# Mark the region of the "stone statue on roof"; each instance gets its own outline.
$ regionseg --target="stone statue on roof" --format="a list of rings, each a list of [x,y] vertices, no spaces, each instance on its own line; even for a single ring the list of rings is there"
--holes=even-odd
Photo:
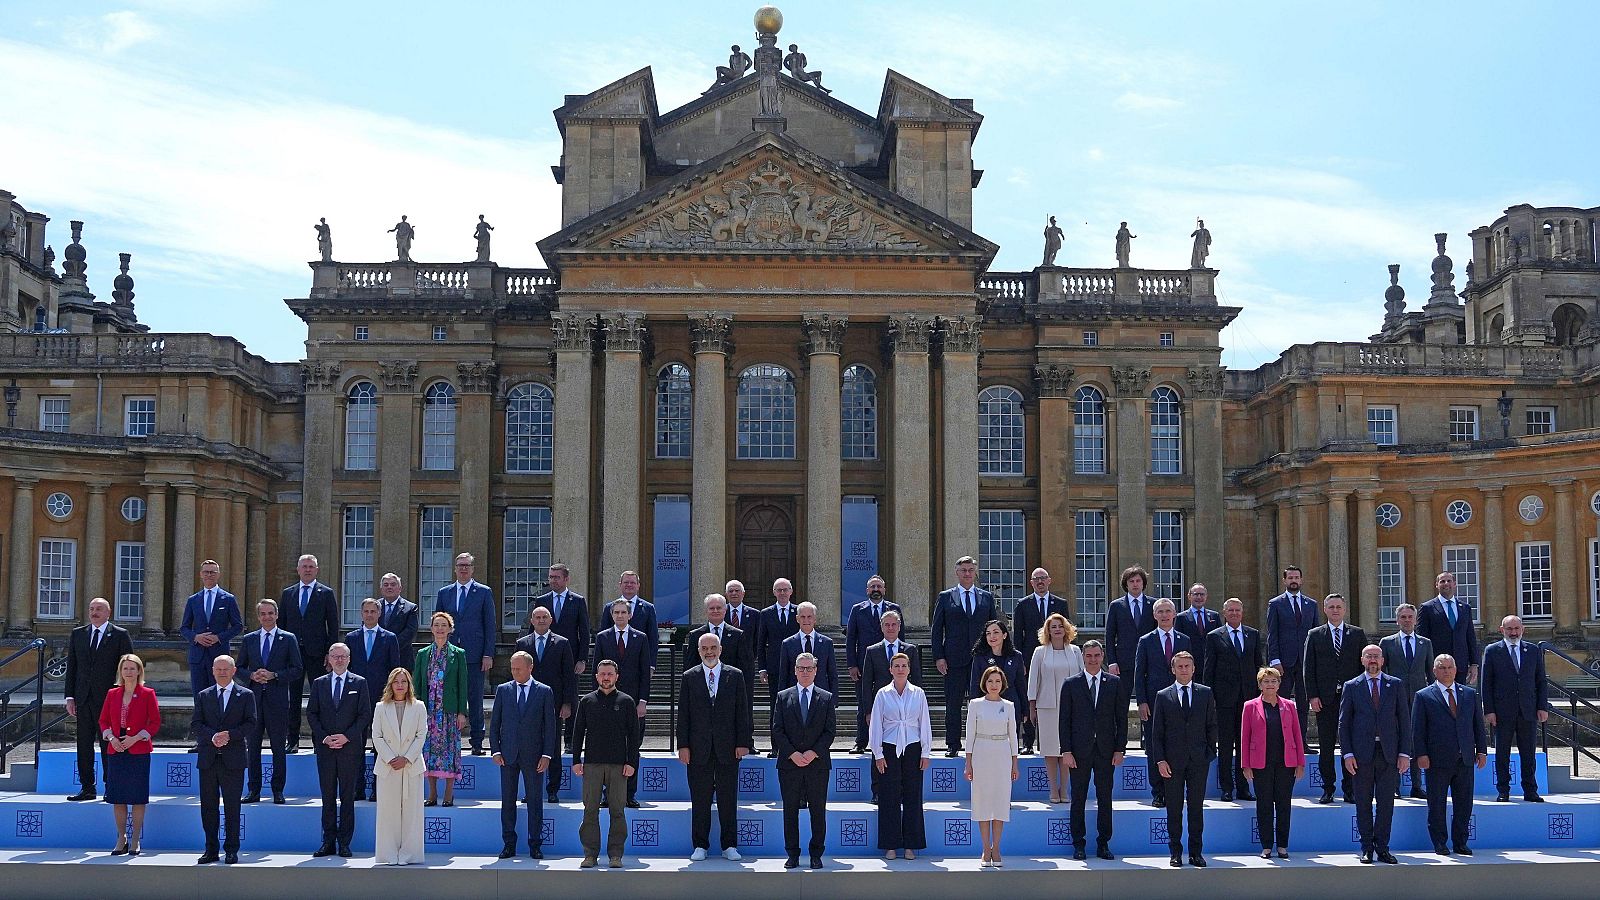
[[[809,83],[825,93],[831,94],[831,90],[821,84],[822,75],[820,71],[806,71],[808,61],[806,56],[798,50],[797,44],[791,43],[788,48],[788,54],[784,57],[783,66],[795,79],[803,83]]]
[[[1122,221],[1115,238],[1115,252],[1118,267],[1127,269],[1130,265],[1131,241],[1137,237],[1130,232],[1127,221]]]
[[[474,234],[477,245],[477,262],[490,262],[490,243],[493,226],[485,221],[485,216],[480,213]]]
[[[1045,244],[1042,267],[1054,267],[1056,263],[1056,257],[1063,243],[1064,232],[1056,223],[1056,217],[1050,215],[1047,227],[1044,231]]]
[[[387,232],[396,234],[397,254],[397,260],[401,262],[411,262],[410,250],[414,237],[414,227],[409,224],[406,216],[402,215],[401,221]]]
[[[332,261],[331,240],[331,229],[324,216],[314,227],[317,233],[317,242],[321,261],[326,262]]]
[[[1203,219],[1197,219],[1197,229],[1190,234],[1194,240],[1190,265],[1190,269],[1202,269],[1206,267],[1206,261],[1212,240],[1209,230],[1205,227]]]
[[[732,45],[728,66],[717,66],[715,83],[705,93],[719,86],[731,83],[741,78],[749,71],[753,64],[750,56],[742,51],[739,45]]]

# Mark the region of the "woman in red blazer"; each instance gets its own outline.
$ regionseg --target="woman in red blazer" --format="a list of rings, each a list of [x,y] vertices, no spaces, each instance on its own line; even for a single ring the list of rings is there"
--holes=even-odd
[[[1281,675],[1276,668],[1262,667],[1256,676],[1261,695],[1246,702],[1241,713],[1240,757],[1243,774],[1255,787],[1258,829],[1262,846],[1261,858],[1270,859],[1275,849],[1279,858],[1287,859],[1293,784],[1304,775],[1305,751],[1297,710],[1293,701],[1279,696]]]
[[[105,762],[105,801],[112,804],[118,839],[112,855],[138,855],[146,807],[149,801],[150,763],[154,737],[160,730],[160,713],[155,691],[144,684],[145,667],[140,657],[126,653],[118,662],[119,683],[110,690],[102,707],[99,725],[108,750]],[[131,834],[123,833],[130,805],[132,809]]]

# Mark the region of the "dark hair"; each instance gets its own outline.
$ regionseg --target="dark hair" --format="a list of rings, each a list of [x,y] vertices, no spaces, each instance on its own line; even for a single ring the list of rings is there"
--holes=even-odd
[[[971,652],[974,658],[990,654],[987,637],[987,632],[990,626],[998,626],[1004,636],[1000,656],[1008,657],[1017,652],[1014,647],[1009,629],[1004,620],[996,618],[988,621],[985,625]]]
[[[1149,589],[1151,582],[1151,578],[1149,572],[1141,565],[1135,564],[1124,569],[1121,574],[1120,579],[1122,590],[1126,593],[1128,589],[1127,585],[1130,578],[1135,575],[1141,576],[1144,581],[1144,588]]]
[[[1299,566],[1294,564],[1289,564],[1284,566],[1281,572],[1281,577],[1286,577],[1289,572],[1292,571],[1303,574],[1303,572]]]

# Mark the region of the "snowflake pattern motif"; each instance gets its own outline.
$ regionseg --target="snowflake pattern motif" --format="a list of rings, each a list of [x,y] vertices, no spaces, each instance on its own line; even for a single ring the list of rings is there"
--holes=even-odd
[[[954,768],[942,767],[935,767],[932,772],[932,793],[954,793],[956,789],[956,772]]]
[[[835,790],[841,793],[861,793],[861,770],[856,768],[846,766],[835,768]]]
[[[737,846],[758,847],[764,844],[764,823],[757,819],[738,819],[736,829],[736,836]]]
[[[44,835],[44,811],[40,809],[21,809],[16,812],[15,825],[15,834],[16,838],[33,839],[41,839]]]
[[[944,822],[944,842],[946,846],[970,846],[972,842],[972,823],[970,819],[963,818],[957,819],[948,817]]]
[[[660,831],[659,820],[655,819],[636,819],[631,824],[630,844],[635,847],[655,847],[659,846]]]
[[[1043,792],[1049,790],[1048,774],[1043,766],[1028,768],[1026,775],[1026,789],[1031,792]]]
[[[556,838],[555,821],[549,818],[542,819],[540,842],[542,846],[549,846],[555,843]]]
[[[741,767],[739,771],[739,791],[743,794],[759,794],[765,790],[765,769],[758,767]]]
[[[458,790],[471,791],[475,789],[475,785],[476,765],[468,764],[463,759],[462,774],[457,784]]]
[[[843,847],[866,847],[868,837],[868,827],[867,820],[863,818],[847,818],[840,821],[840,842]]]
[[[425,817],[424,836],[426,845],[449,845],[452,840],[452,820],[447,817]]]
[[[1134,765],[1131,760],[1122,769],[1122,788],[1127,791],[1142,791],[1149,789],[1146,767],[1139,765]]]
[[[572,770],[570,765],[563,765],[561,771],[559,782],[559,790],[564,791],[570,791],[572,788]]]
[[[1066,846],[1072,843],[1072,837],[1069,819],[1056,817],[1047,820],[1046,836],[1048,846]]]
[[[1165,845],[1169,843],[1169,834],[1167,821],[1164,815],[1152,816],[1149,820],[1149,844],[1154,845]]]
[[[176,789],[180,788],[185,789],[192,787],[192,768],[190,762],[170,762],[166,763],[165,781],[166,787]]]
[[[642,770],[640,780],[640,786],[643,791],[650,793],[662,793],[666,791],[668,782],[667,769],[661,766],[645,766]]]
[[[1548,839],[1553,840],[1572,841],[1575,836],[1575,828],[1574,815],[1570,813],[1553,813],[1548,815]]]

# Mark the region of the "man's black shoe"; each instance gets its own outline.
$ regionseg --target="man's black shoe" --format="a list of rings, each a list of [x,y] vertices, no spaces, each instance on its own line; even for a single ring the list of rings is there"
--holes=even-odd
[[[353,853],[351,847],[347,844],[340,844],[337,849],[337,854],[339,857],[348,859],[353,857]]]
[[[290,754],[296,754],[299,753],[298,738],[293,738],[288,743],[286,747],[286,752]]]
[[[282,805],[286,803],[286,799],[284,793],[277,791],[273,791],[273,804]]]
[[[1084,848],[1075,848],[1072,855],[1072,859],[1079,861],[1086,860],[1087,856],[1086,852]]]
[[[1233,792],[1223,791],[1220,798],[1222,802],[1231,802],[1234,800],[1234,796]]]
[[[1116,858],[1115,854],[1111,851],[1110,851],[1108,846],[1100,846],[1097,851],[1097,857],[1104,860],[1115,860]]]
[[[821,855],[814,855],[810,857],[810,862],[809,867],[812,869],[819,869],[823,868],[823,861]]]
[[[1331,804],[1333,801],[1333,794],[1330,790],[1322,794],[1317,800],[1316,803],[1324,805]]]
[[[1351,795],[1343,795],[1343,803],[1348,804],[1355,804],[1355,798]]]
[[[1182,860],[1180,855],[1175,854],[1170,857],[1169,863],[1169,867],[1182,868]]]
[[[542,851],[540,847],[530,847],[529,852],[530,858],[536,860],[543,860],[544,858]]]
[[[1526,802],[1541,803],[1545,802],[1544,798],[1540,795],[1536,793],[1524,794],[1523,799]]]
[[[1191,854],[1189,857],[1189,864],[1194,867],[1203,868],[1207,867],[1207,863],[1203,856],[1199,854]]]
[[[1164,798],[1158,797],[1152,799],[1151,804],[1153,808],[1164,808],[1165,806]]]
[[[788,855],[784,864],[784,868],[789,869],[793,869],[798,868],[799,864],[798,857],[797,855]]]
[[[1380,861],[1386,864],[1393,865],[1398,864],[1398,859],[1388,850],[1378,852],[1377,857]]]
[[[498,857],[501,859],[508,859],[513,858],[516,854],[516,852],[514,844],[506,844],[500,852]]]
[[[67,797],[67,801],[76,802],[94,800],[98,797],[95,790],[89,789],[83,789],[78,793]]]
[[[250,804],[260,802],[261,795],[259,791],[251,791],[240,800],[241,804]]]
[[[1359,856],[1360,862],[1364,864],[1373,864],[1375,855],[1373,850],[1363,850]]]
[[[226,865],[231,865],[239,863],[239,857],[237,851],[227,851],[223,860]]]
[[[1473,856],[1473,851],[1466,845],[1462,844],[1454,846],[1454,852],[1457,854],[1467,856]]]
[[[546,802],[552,804],[559,804],[560,800],[559,793],[555,792],[547,793]]]
[[[959,755],[960,751],[957,749],[948,749],[945,753],[946,758],[955,758]]]
[[[329,856],[335,854],[335,845],[333,841],[329,840],[323,842],[312,855],[317,858]]]
[[[626,802],[627,808],[634,809],[642,809],[642,804],[635,799],[631,799]]]
[[[202,865],[218,862],[220,859],[220,854],[216,851],[209,850],[197,859],[197,864]]]
[[[1435,844],[1434,851],[1437,855],[1446,856],[1450,856],[1451,852],[1447,846],[1443,844]]]
[[[1240,802],[1252,802],[1256,799],[1252,793],[1248,791],[1240,791],[1235,795]]]
[[[1505,792],[1501,792],[1497,794],[1496,801],[1504,803],[1510,801],[1509,793]]]

